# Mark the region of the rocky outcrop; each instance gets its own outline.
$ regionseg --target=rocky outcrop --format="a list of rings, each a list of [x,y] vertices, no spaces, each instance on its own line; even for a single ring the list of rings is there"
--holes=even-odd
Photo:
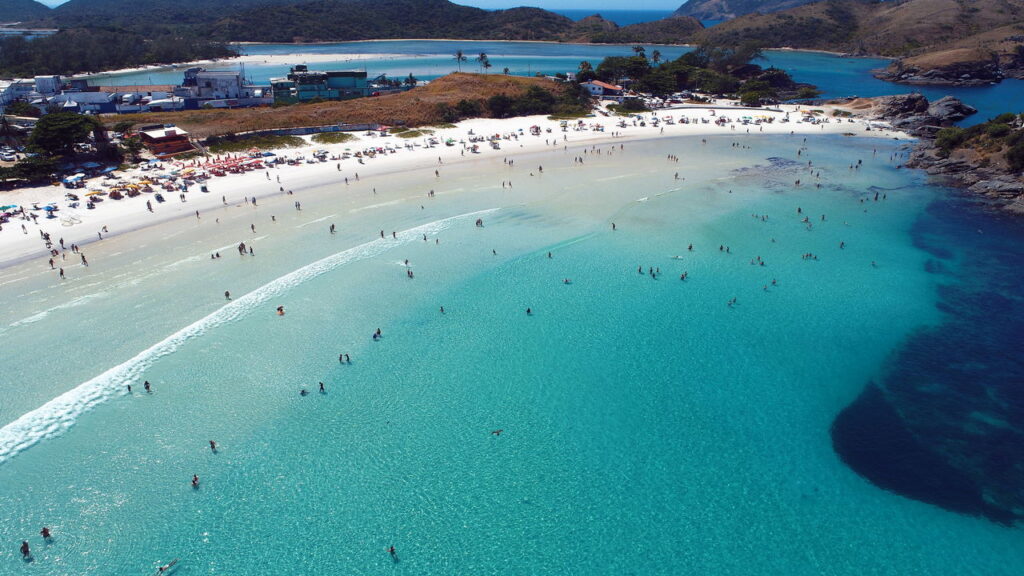
[[[920,93],[909,94],[874,98],[867,114],[869,118],[883,120],[890,123],[893,127],[920,137],[927,137],[944,127],[949,126],[977,112],[977,110],[950,95],[931,103]]]
[[[930,139],[921,139],[913,150],[906,164],[907,167],[925,170],[928,174],[940,178],[948,185],[964,189],[969,192],[990,201],[996,206],[1009,211],[1024,214],[1024,177],[1007,172],[1004,168],[987,164],[968,157],[943,157]]]
[[[927,108],[928,115],[937,118],[942,124],[949,124],[958,122],[972,115],[977,113],[977,109],[964,103],[956,98],[948,95],[929,104]]]
[[[1004,76],[998,57],[994,54],[978,54],[974,51],[952,50],[919,57],[895,61],[886,68],[873,72],[877,78],[888,81],[907,84],[922,85],[980,86],[1001,82]]]
[[[942,179],[946,184],[960,188],[985,199],[1004,209],[1024,214],[1024,175],[1013,173],[1004,163],[992,162],[990,158],[970,150],[957,151],[951,155],[944,154],[935,145],[935,134],[944,127],[950,126],[978,111],[950,95],[930,103],[922,94],[911,94],[863,99],[845,99],[834,104],[851,112],[871,119],[884,121],[919,138],[905,166],[925,170],[928,174]]]

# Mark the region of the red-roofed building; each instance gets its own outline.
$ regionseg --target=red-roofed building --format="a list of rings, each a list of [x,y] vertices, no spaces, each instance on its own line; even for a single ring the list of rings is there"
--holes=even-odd
[[[624,93],[622,86],[612,85],[598,80],[594,80],[580,84],[593,96],[605,100],[613,100],[620,103],[623,101]]]

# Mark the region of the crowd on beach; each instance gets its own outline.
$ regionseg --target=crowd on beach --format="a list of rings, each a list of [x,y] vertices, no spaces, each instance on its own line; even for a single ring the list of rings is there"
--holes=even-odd
[[[261,168],[273,167],[276,174],[295,171],[313,172],[326,182],[337,177],[329,172],[331,167],[345,184],[357,178],[361,170],[365,177],[418,165],[437,157],[453,163],[491,154],[509,155],[620,139],[737,134],[840,133],[876,136],[901,135],[879,129],[876,123],[829,116],[829,108],[811,112],[796,105],[755,110],[724,106],[666,109],[624,117],[602,116],[566,121],[538,117],[466,120],[453,128],[439,128],[421,139],[405,140],[375,132],[361,135],[358,141],[336,145],[312,145],[303,149],[263,151],[240,158],[227,156],[181,161],[169,160],[160,165],[162,175],[148,163],[119,174],[119,179],[108,181],[112,186],[137,188],[146,193],[114,200],[97,181],[90,182],[87,201],[70,200],[63,189],[51,186],[18,190],[4,196],[7,205],[0,218],[0,267],[38,254],[38,248],[17,233],[28,237],[30,225],[53,237],[61,237],[80,246],[104,237],[103,226],[118,234],[244,199],[254,202],[256,198],[289,193],[276,177],[274,188],[255,187],[250,176]],[[226,174],[217,169],[227,160],[244,165],[253,160],[246,170]],[[176,190],[179,202],[165,202],[162,193]],[[167,177],[163,188],[155,185],[161,175]],[[84,202],[96,209],[82,210]],[[47,258],[54,256],[46,247]]]

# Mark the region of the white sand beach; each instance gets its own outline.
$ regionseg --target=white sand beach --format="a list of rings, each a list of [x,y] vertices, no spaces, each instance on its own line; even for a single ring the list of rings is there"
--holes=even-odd
[[[86,188],[71,190],[59,185],[19,189],[0,195],[0,205],[18,205],[37,217],[34,221],[14,214],[0,232],[0,268],[35,259],[45,268],[51,255],[41,239],[41,233],[49,233],[57,250],[59,238],[69,250],[72,243],[84,247],[115,235],[136,234],[142,244],[147,227],[178,219],[194,219],[215,208],[244,205],[247,199],[286,195],[290,189],[343,185],[346,178],[366,180],[404,171],[436,169],[440,166],[491,156],[511,157],[520,154],[562,149],[567,146],[616,144],[645,139],[731,135],[739,139],[749,134],[837,134],[906,139],[906,134],[880,128],[863,120],[834,118],[830,109],[821,106],[814,122],[801,120],[808,108],[787,104],[774,109],[744,109],[721,101],[712,106],[687,106],[642,114],[643,122],[630,118],[602,115],[565,123],[539,116],[504,119],[476,119],[464,121],[452,128],[438,128],[429,136],[408,139],[374,133],[356,133],[358,140],[336,145],[311,144],[307,147],[271,151],[282,157],[310,157],[313,150],[325,150],[331,156],[374,150],[372,156],[273,167],[192,182],[182,201],[178,191],[161,191],[166,201],[158,204],[152,192],[117,200],[104,198],[87,211],[85,194],[118,182],[136,182],[152,178],[160,170],[116,172],[120,180],[89,179]],[[164,172],[192,168],[198,177],[210,166],[200,159],[181,162],[163,162]],[[498,137],[496,149],[488,141],[476,142],[478,152],[473,152],[471,138]],[[76,208],[64,195],[70,191],[80,197]],[[53,218],[46,218],[46,205],[57,206]],[[539,134],[530,134],[532,126],[539,126]],[[656,116],[660,121],[655,127],[650,120]],[[203,184],[209,193],[200,192]]]

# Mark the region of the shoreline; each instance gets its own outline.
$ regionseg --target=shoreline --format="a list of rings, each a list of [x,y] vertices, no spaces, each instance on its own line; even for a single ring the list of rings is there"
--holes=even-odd
[[[559,121],[537,116],[502,119],[474,119],[462,121],[453,128],[437,128],[433,135],[412,139],[357,134],[360,139],[342,144],[323,145],[310,143],[307,147],[274,151],[281,157],[308,156],[316,148],[340,156],[345,149],[357,150],[391,147],[396,151],[360,161],[353,159],[272,168],[289,174],[289,185],[327,185],[359,173],[364,178],[435,167],[440,158],[446,163],[463,163],[500,154],[506,157],[570,146],[590,145],[664,138],[724,136],[811,134],[846,134],[854,137],[911,138],[906,133],[872,127],[862,119],[852,123],[828,116],[826,107],[813,107],[826,111],[820,124],[800,122],[798,116],[787,123],[781,121],[787,114],[799,115],[800,105],[782,105],[777,111],[737,108],[731,115],[718,104],[711,107],[663,109],[654,113],[660,118],[689,118],[695,122],[641,127],[628,120],[625,128],[615,126],[624,117],[596,117],[583,120],[588,129],[562,131]],[[90,187],[71,190],[50,185],[19,189],[5,195],[3,202],[27,207],[54,203],[60,207],[53,219],[40,218],[36,225],[13,217],[0,234],[6,240],[0,247],[0,269],[16,267],[37,257],[45,263],[48,256],[36,235],[40,230],[71,243],[84,246],[99,240],[98,234],[105,225],[109,230],[102,238],[140,232],[146,228],[172,220],[194,217],[195,212],[238,203],[246,197],[266,198],[286,194],[274,182],[273,191],[257,191],[256,185],[267,182],[268,167],[243,174],[212,177],[206,182],[210,193],[200,193],[194,183],[185,203],[174,197],[180,192],[155,189],[168,198],[163,204],[154,202],[154,213],[148,213],[144,201],[153,199],[153,194],[100,202],[94,210],[85,210],[83,193],[98,187],[102,180],[90,180]],[[501,135],[500,150],[491,150],[486,142],[479,142],[480,153],[469,152],[468,137]],[[134,168],[119,174],[122,182],[146,179],[154,174]],[[777,122],[744,125],[739,122],[744,117],[776,117]],[[80,207],[72,210],[64,198],[68,191],[80,196]],[[712,120],[723,117],[737,120],[720,127]],[[81,220],[70,226],[61,223],[68,215]],[[541,127],[540,135],[532,136],[527,129],[535,125]],[[425,145],[431,136],[441,142],[435,148]],[[38,230],[22,233],[21,224],[29,224]],[[442,144],[448,139],[466,142],[452,146]],[[588,128],[603,124],[605,132]]]

